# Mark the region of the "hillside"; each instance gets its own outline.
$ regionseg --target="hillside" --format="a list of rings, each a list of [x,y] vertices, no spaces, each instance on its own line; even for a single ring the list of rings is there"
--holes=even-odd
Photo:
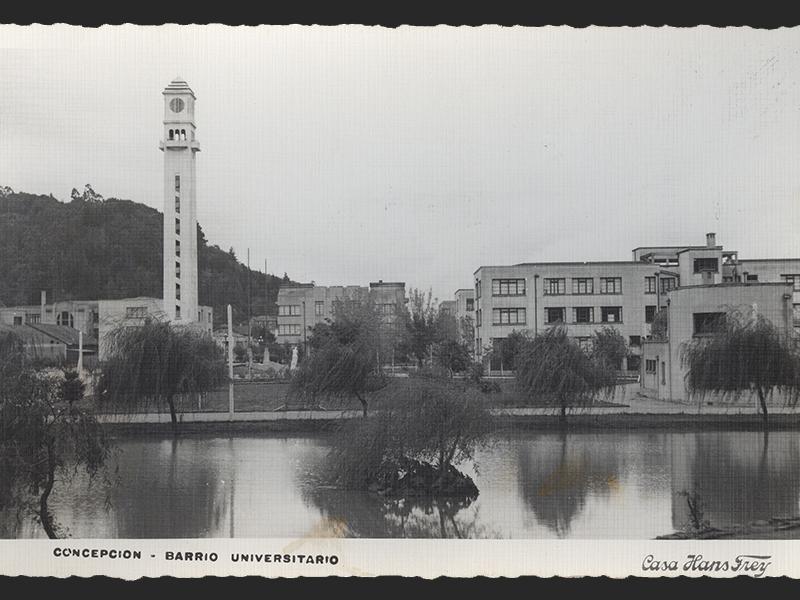
[[[6,305],[39,303],[40,290],[47,290],[48,301],[74,299],[113,299],[137,296],[162,297],[162,266],[163,214],[155,209],[133,201],[102,197],[87,186],[82,194],[73,189],[71,202],[62,202],[51,196],[30,194],[0,187],[0,301]],[[226,305],[232,304],[235,323],[246,321],[247,311],[248,268],[238,261],[232,249],[227,252],[215,245],[209,245],[198,224],[199,303],[214,307],[215,322],[220,323],[225,319]],[[252,315],[264,314],[266,303],[267,312],[274,315],[276,297],[281,278],[251,269]]]

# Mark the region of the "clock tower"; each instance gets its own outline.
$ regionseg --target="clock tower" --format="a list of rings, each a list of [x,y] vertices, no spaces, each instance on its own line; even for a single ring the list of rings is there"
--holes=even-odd
[[[196,166],[195,155],[200,149],[195,130],[195,95],[187,83],[177,77],[163,90],[164,102],[163,138],[159,145],[164,154],[164,176],[163,285],[164,311],[170,321],[187,323],[199,320],[197,224],[196,205]]]

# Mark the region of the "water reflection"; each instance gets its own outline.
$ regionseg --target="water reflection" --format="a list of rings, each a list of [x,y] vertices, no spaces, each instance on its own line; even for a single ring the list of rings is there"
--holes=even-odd
[[[521,446],[518,451],[519,476],[520,492],[536,519],[549,528],[559,537],[569,536],[572,520],[583,511],[589,494],[604,495],[618,487],[618,454],[612,449],[585,442],[589,440],[576,436],[561,435],[556,439],[552,436],[546,436],[538,443]]]
[[[325,436],[282,436],[147,438],[119,439],[120,453],[115,459],[120,482],[111,495],[111,508],[105,505],[105,494],[78,476],[70,485],[56,486],[51,504],[58,518],[72,536],[88,538],[305,537],[350,536],[356,537],[519,538],[647,539],[683,528],[689,517],[683,490],[698,493],[706,505],[705,518],[718,528],[778,516],[800,516],[800,435],[792,432],[772,432],[766,440],[761,432],[680,433],[617,433],[556,435],[527,433],[503,434],[475,455],[480,470],[465,469],[481,490],[474,502],[406,501],[319,485],[319,474],[329,447]],[[11,513],[0,514],[0,537],[44,537],[41,527],[28,518],[19,523]]]
[[[386,497],[367,492],[338,490],[328,487],[308,486],[304,496],[320,510],[324,518],[340,535],[348,537],[385,538],[463,538],[486,537],[484,528],[480,528],[477,523],[477,514],[470,499],[402,499]]]
[[[201,445],[190,439],[161,440],[155,443],[140,442],[128,445],[125,450],[122,467],[127,473],[124,485],[115,492],[113,498],[116,532],[119,538],[187,538],[206,537],[224,530],[229,514],[232,507],[233,475],[223,476],[220,472],[220,457],[224,458],[224,463],[232,463],[232,449],[230,440],[212,439]]]
[[[796,433],[780,432],[769,434],[758,432],[743,432],[735,435],[721,432],[693,435],[672,447],[673,497],[673,527],[680,530],[688,524],[689,512],[685,497],[678,495],[684,490],[698,494],[704,506],[704,517],[714,527],[727,527],[775,517],[797,517],[800,510],[800,444]]]

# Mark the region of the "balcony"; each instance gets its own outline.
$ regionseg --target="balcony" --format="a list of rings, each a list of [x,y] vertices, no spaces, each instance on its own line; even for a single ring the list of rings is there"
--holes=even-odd
[[[199,140],[163,140],[159,142],[159,149],[163,151],[170,149],[190,149],[193,151],[200,151]]]

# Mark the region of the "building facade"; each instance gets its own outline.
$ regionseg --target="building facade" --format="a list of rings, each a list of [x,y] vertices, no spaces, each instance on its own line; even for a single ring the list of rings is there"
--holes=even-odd
[[[164,102],[163,138],[159,145],[164,154],[163,289],[164,304],[163,309],[168,320],[178,322],[194,322],[198,309],[198,264],[196,196],[196,154],[201,149],[196,138],[195,113],[195,95],[186,82],[177,77],[163,92]]]
[[[710,325],[728,310],[734,308],[752,309],[770,320],[783,335],[794,335],[795,323],[793,316],[793,284],[784,281],[771,283],[750,281],[682,286],[670,292],[666,335],[662,339],[644,340],[640,380],[641,391],[647,395],[663,400],[686,402],[690,399],[685,384],[686,370],[681,363],[681,354],[686,345],[694,339],[710,334]]]
[[[277,300],[278,309],[276,339],[278,343],[285,343],[305,346],[313,326],[328,319],[334,320],[336,303],[343,300],[354,300],[361,296],[369,296],[380,311],[384,328],[391,333],[399,325],[399,314],[406,302],[404,282],[383,282],[382,280],[365,286],[317,286],[313,283],[305,284],[287,284],[280,287]]]
[[[716,243],[716,234],[708,233],[705,246],[653,246],[633,249],[631,261],[605,262],[523,263],[518,265],[482,267],[475,271],[475,356],[481,358],[513,331],[524,330],[534,334],[556,324],[566,325],[570,334],[581,344],[588,344],[595,330],[604,326],[615,327],[626,340],[630,354],[625,368],[638,372],[641,363],[642,341],[649,337],[655,314],[667,305],[668,295],[679,287],[702,286],[749,281],[789,283],[795,288],[793,299],[795,317],[800,326],[800,282],[800,259],[739,261],[737,251],[726,251]]]

